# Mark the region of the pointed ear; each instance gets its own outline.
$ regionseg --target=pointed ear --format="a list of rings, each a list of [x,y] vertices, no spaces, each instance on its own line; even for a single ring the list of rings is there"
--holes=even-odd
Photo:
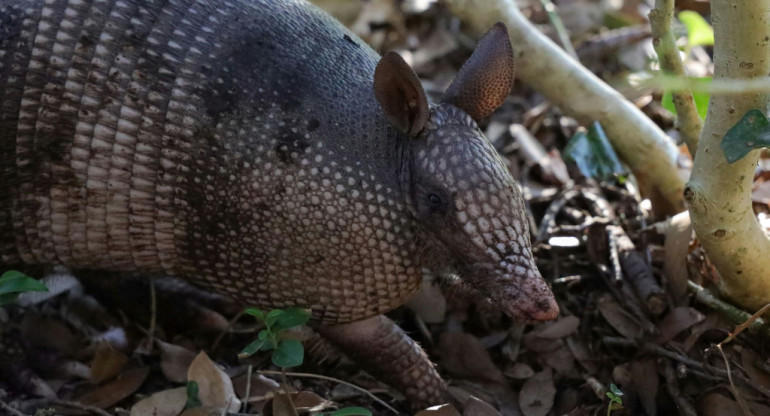
[[[478,121],[490,115],[505,99],[509,95],[514,79],[514,59],[513,52],[506,27],[503,23],[498,22],[489,30],[479,42],[476,49],[468,60],[462,67],[455,79],[449,87],[442,98],[442,103],[449,103],[463,110],[471,116],[474,120]]]
[[[395,127],[411,137],[415,137],[426,125],[429,113],[427,98],[418,78],[409,66],[398,53],[390,51],[383,56],[376,67],[374,75],[374,90],[375,96],[385,113],[390,123]]]

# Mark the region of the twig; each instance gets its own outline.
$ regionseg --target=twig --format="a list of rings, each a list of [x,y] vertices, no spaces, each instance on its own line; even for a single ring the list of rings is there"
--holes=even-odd
[[[249,364],[247,368],[247,378],[245,394],[244,393],[243,407],[242,409],[245,414],[247,408],[250,397],[251,380],[253,372],[253,368],[252,364]]]
[[[658,57],[661,68],[664,72],[680,76],[686,76],[672,28],[672,21],[674,10],[674,0],[655,0],[654,8],[650,11],[649,16],[653,37],[653,45]],[[676,111],[680,132],[693,158],[697,151],[699,136],[702,129],[702,123],[696,108],[692,92],[687,90],[672,91],[673,101]]]
[[[62,400],[58,399],[50,400],[50,403],[55,405],[67,407],[78,410],[95,413],[102,416],[112,416],[110,413],[98,407],[84,404],[77,402]]]
[[[228,322],[228,327],[223,330],[219,334],[211,347],[212,351],[216,349],[223,338],[229,331],[237,320],[241,318],[244,315],[245,311],[244,309],[237,314]]]
[[[0,400],[0,408],[8,412],[10,415],[15,416],[30,416],[20,411],[4,401],[5,400]]]
[[[284,372],[285,375],[294,377],[315,378],[334,382],[348,386],[363,393],[375,401],[395,414],[400,414],[398,411],[379,398],[369,391],[356,385],[336,378],[317,374],[292,372]],[[264,370],[259,370],[257,373],[267,375],[281,375],[282,371]]]
[[[638,344],[634,341],[618,337],[604,337],[602,341],[607,344],[625,347],[635,347],[645,351],[648,351],[660,356],[668,358],[684,364],[689,367],[698,369],[702,371],[710,372],[723,378],[721,379],[729,378],[728,371],[703,364],[702,362],[696,361],[684,355],[666,349],[660,346],[650,343],[646,343]],[[758,383],[754,383],[746,377],[740,374],[734,376],[740,381],[752,387],[760,393],[767,397],[770,397],[770,390]]]
[[[688,289],[695,294],[697,300],[719,312],[734,323],[748,325],[747,328],[740,327],[740,330],[736,329],[738,333],[746,329],[750,332],[764,337],[770,340],[770,326],[761,318],[759,318],[760,313],[754,314],[758,317],[755,318],[751,314],[723,301],[715,296],[708,290],[693,282],[688,280]]]
[[[154,341],[156,329],[157,313],[157,298],[156,293],[155,278],[151,276],[150,281],[151,309],[151,314],[149,330],[148,329],[149,335],[148,348],[151,352],[154,346]]]
[[[731,392],[736,399],[744,414],[748,416],[754,416],[745,400],[738,390],[733,379],[732,373],[729,361],[722,347],[722,343],[718,343],[716,347],[720,354],[725,364],[726,370]]]
[[[577,60],[578,56],[571,41],[568,33],[561,19],[556,11],[556,6],[549,0],[540,0],[541,3],[548,16],[550,21],[556,32],[560,42],[567,53]]]
[[[678,379],[673,369],[673,365],[667,360],[663,360],[664,374],[666,382],[666,386],[670,397],[673,398],[679,410],[680,415],[685,416],[697,416],[697,413],[690,403],[681,392],[678,385]]]
[[[684,180],[677,174],[676,163],[677,152],[672,140],[651,120],[632,103],[589,71],[557,45],[545,36],[524,17],[514,0],[445,0],[452,12],[465,21],[476,33],[483,33],[496,22],[501,21],[507,25],[517,60],[517,77],[543,94],[552,104],[557,105],[567,114],[586,124],[596,121],[600,122],[613,146],[638,177],[644,178],[651,186],[658,189],[670,206],[661,205],[660,211],[679,212],[683,205]]]

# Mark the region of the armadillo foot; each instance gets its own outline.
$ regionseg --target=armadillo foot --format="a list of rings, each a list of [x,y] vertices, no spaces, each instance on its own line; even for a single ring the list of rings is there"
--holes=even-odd
[[[323,325],[318,328],[319,333],[326,339],[364,367],[374,375],[403,392],[413,409],[420,409],[448,402],[445,384],[421,347],[387,317],[380,315],[364,320],[345,324]]]

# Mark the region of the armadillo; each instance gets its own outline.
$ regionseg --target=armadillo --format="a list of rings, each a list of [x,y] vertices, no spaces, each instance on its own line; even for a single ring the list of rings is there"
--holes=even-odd
[[[3,265],[64,265],[74,269],[92,269],[178,277],[261,308],[307,307],[320,334],[403,390],[410,401],[418,406],[445,402],[445,384],[419,346],[383,314],[405,303],[417,290],[426,269],[491,302],[515,318],[530,322],[554,319],[559,312],[553,296],[537,269],[531,251],[527,219],[520,188],[476,123],[491,114],[509,94],[513,81],[513,52],[504,26],[498,24],[489,31],[439,102],[430,105],[416,75],[399,55],[390,51],[381,58],[361,40],[316,7],[296,0],[0,0],[0,251]]]

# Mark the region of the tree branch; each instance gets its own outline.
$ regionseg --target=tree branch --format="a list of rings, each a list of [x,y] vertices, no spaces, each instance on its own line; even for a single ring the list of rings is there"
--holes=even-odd
[[[584,124],[599,120],[621,158],[630,166],[640,182],[655,188],[671,206],[658,211],[677,212],[683,208],[682,192],[685,181],[677,175],[675,158],[678,153],[669,137],[637,108],[620,94],[589,71],[536,29],[520,12],[513,0],[446,0],[452,11],[470,25],[475,31],[482,33],[499,20],[507,25],[516,56],[517,76],[526,83],[536,89],[565,112]]]
[[[654,9],[648,14],[653,36],[653,45],[658,56],[662,72],[684,77],[686,75],[684,69],[672,30],[672,20],[674,12],[674,0],[656,0]],[[692,93],[686,90],[672,91],[673,102],[676,109],[679,128],[681,134],[691,154],[694,158],[698,145],[698,141],[702,128],[701,120],[696,108]]]
[[[766,276],[770,266],[770,242],[759,224],[753,211],[750,193],[759,152],[753,151],[737,162],[729,165],[719,145],[725,134],[750,108],[767,112],[768,96],[767,92],[747,92],[742,94],[712,95],[694,164],[692,175],[685,191],[693,226],[701,243],[722,277],[718,285],[721,291],[746,309],[757,310],[770,301],[770,280]],[[711,0],[711,7],[715,37],[714,60],[716,81],[766,78],[770,70],[770,22],[766,21],[770,13],[770,0],[735,1],[727,0]]]

